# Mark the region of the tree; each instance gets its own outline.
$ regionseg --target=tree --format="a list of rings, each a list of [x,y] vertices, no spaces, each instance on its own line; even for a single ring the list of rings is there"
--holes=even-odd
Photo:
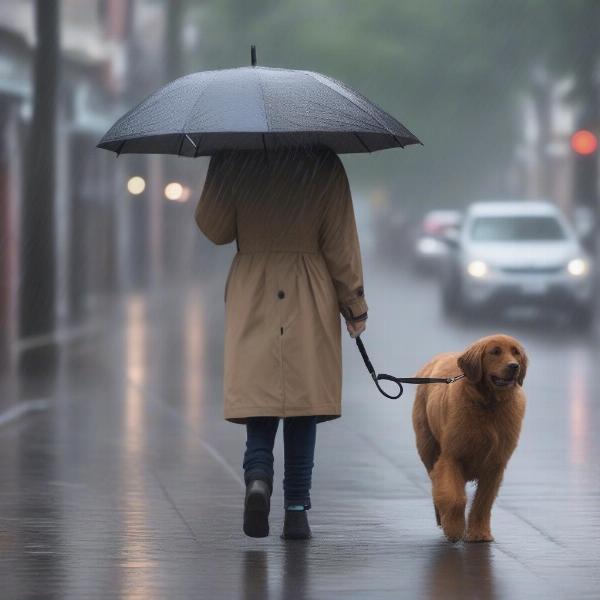
[[[355,177],[369,183],[386,179],[389,186],[396,186],[405,203],[465,201],[487,189],[502,163],[508,163],[515,139],[514,94],[526,76],[520,60],[529,28],[527,22],[504,15],[501,3],[483,3],[472,0],[456,0],[450,4],[441,0],[398,2],[391,0],[369,3],[358,0],[331,1],[309,0],[302,2],[260,0],[240,6],[233,0],[224,0],[196,11],[202,33],[202,68],[220,68],[249,63],[249,45],[257,43],[259,64],[317,70],[347,82],[404,122],[424,143],[425,147],[379,153],[375,159],[346,157]],[[524,12],[515,5],[516,15]]]

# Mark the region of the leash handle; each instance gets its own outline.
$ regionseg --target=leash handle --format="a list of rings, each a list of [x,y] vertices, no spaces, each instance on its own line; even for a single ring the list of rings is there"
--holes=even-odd
[[[357,345],[364,362],[375,383],[376,386],[383,395],[391,399],[398,399],[403,393],[403,387],[399,379],[387,374],[381,374],[377,375],[371,362],[370,361],[363,343],[359,335],[356,339]],[[398,387],[398,391],[396,395],[389,394],[380,386],[379,381],[382,380],[386,380],[395,383]]]
[[[375,378],[375,371],[373,366],[370,361],[363,343],[359,335],[356,339],[356,343],[365,364],[371,376]]]
[[[402,395],[404,390],[400,379],[387,374],[378,374],[374,380],[377,387],[381,394],[391,399],[397,399]],[[379,384],[379,380],[386,380],[392,382],[398,386],[398,393],[395,395],[388,394]]]
[[[453,377],[441,378],[427,377],[414,377],[398,378],[388,374],[376,374],[374,367],[370,361],[363,343],[359,335],[356,339],[356,343],[364,362],[380,393],[390,399],[398,399],[403,393],[403,388],[402,383],[417,384],[426,384],[439,383],[450,384],[465,377],[464,373]],[[388,394],[378,383],[383,380],[390,381],[398,386],[398,393],[395,395]]]

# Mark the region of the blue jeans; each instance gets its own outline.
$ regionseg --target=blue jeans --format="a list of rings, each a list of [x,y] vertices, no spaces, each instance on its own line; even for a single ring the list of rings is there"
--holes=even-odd
[[[311,509],[310,494],[316,437],[317,416],[284,418],[284,478],[283,483],[285,508],[291,505],[303,505],[306,510]],[[273,466],[274,461],[273,452],[274,443],[279,423],[279,417],[253,417],[246,420],[247,438],[243,464],[245,483],[258,478],[267,482],[272,487],[274,473]]]

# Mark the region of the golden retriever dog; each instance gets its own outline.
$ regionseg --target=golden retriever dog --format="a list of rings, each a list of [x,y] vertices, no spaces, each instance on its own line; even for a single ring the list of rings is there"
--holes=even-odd
[[[493,541],[490,525],[491,509],[499,489],[507,463],[517,445],[526,403],[522,387],[527,368],[527,358],[524,348],[516,339],[505,335],[494,335],[480,339],[461,353],[447,353],[438,355],[418,372],[418,377],[452,377],[462,372],[466,377],[451,384],[422,384],[417,387],[413,411],[413,422],[418,452],[430,476],[436,519],[450,541],[485,542]],[[465,484],[469,481],[477,481],[477,488],[467,522],[465,518],[466,499]]]

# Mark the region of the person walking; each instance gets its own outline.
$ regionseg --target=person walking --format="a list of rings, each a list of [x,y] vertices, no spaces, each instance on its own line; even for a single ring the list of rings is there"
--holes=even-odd
[[[225,286],[224,419],[246,425],[247,437],[243,463],[245,485],[243,531],[250,537],[266,537],[269,533],[269,515],[274,473],[273,447],[279,422],[283,418],[284,450],[284,539],[305,539],[312,536],[306,512],[312,507],[310,497],[317,423],[341,417],[342,366],[340,312],[345,321],[348,332],[353,338],[365,331],[368,312],[364,291],[361,255],[348,179],[340,158],[326,147],[301,147],[272,150],[236,150],[216,152],[211,158],[204,186],[194,214],[199,229],[215,244],[237,243],[237,252],[232,260]]]

